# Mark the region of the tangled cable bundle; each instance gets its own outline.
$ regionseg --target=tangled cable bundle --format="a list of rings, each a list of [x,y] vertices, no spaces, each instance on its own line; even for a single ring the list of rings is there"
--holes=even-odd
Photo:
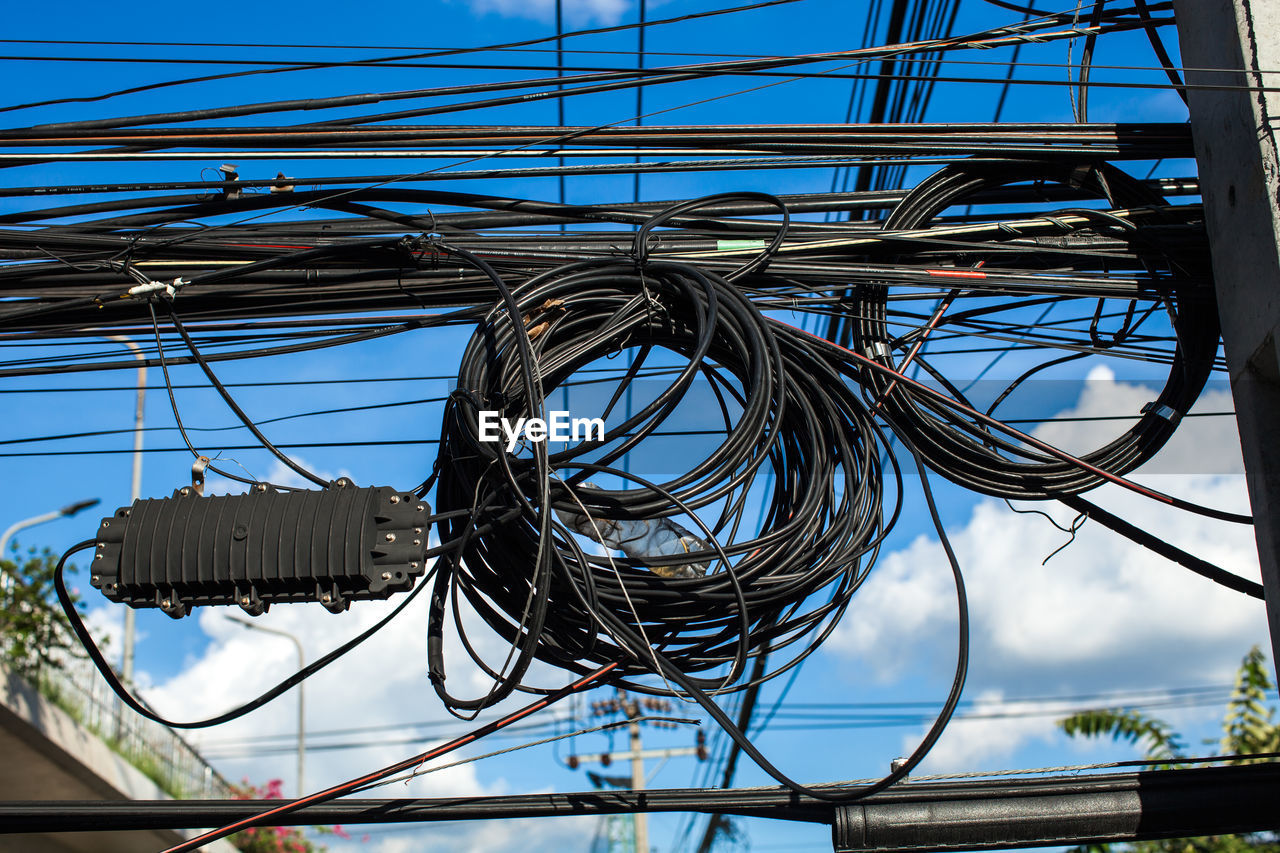
[[[1119,476],[1152,456],[1167,440],[1215,367],[1216,319],[1197,257],[1195,208],[1166,206],[1148,186],[1101,164],[971,160],[944,168],[902,198],[884,222],[820,223],[792,223],[789,203],[761,193],[731,193],[673,204],[642,222],[625,254],[619,232],[581,232],[547,248],[545,234],[495,248],[481,235],[444,231],[421,237],[363,237],[249,262],[239,272],[287,276],[299,262],[344,265],[371,252],[419,307],[464,304],[462,311],[407,317],[397,330],[473,325],[444,414],[438,458],[419,494],[434,497],[434,574],[418,588],[430,592],[427,644],[430,680],[448,710],[460,715],[489,707],[515,692],[548,693],[528,676],[534,660],[586,676],[610,668],[610,680],[639,692],[691,697],[774,779],[812,795],[768,762],[714,701],[715,694],[748,689],[795,667],[821,645],[863,582],[902,506],[896,442],[910,456],[956,584],[959,632],[955,677],[942,711],[908,761],[876,785],[830,797],[863,796],[910,771],[940,734],[959,700],[967,665],[967,609],[961,573],[932,496],[925,467],[982,493],[1015,498],[1059,498],[1081,511],[1096,511],[1076,495],[1109,479],[1182,509],[1233,521],[1250,520],[1149,490]],[[1026,379],[1047,368],[1093,353],[1168,364],[1166,387],[1122,437],[1079,458],[1020,432],[992,414]],[[480,414],[547,421],[549,394],[598,380],[583,377],[624,352],[632,357],[601,371],[617,382],[603,407],[573,412],[609,423],[609,432],[553,452],[536,439],[519,450],[480,434]],[[1033,351],[1032,364],[982,411],[925,347],[947,339],[991,338]],[[1070,208],[1028,218],[937,218],[956,203],[984,203],[1001,192],[1028,204],[1097,194],[1111,202],[1109,211]],[[446,639],[452,632],[493,686],[483,695],[464,698],[447,690]],[[690,433],[716,437],[666,479],[634,472],[670,469],[661,440]],[[161,300],[186,350],[231,404],[169,293],[140,304],[150,314]],[[1254,596],[1256,585],[1167,546],[1162,552],[1196,572]],[[472,611],[507,645],[504,661],[491,660],[463,627]],[[786,310],[833,317],[832,341],[764,312]],[[250,703],[190,727],[233,718],[263,703],[341,654],[345,646]],[[172,290],[235,285],[237,275],[221,270],[175,279]],[[1075,304],[1089,310],[1046,322],[1054,306]],[[234,404],[232,408],[263,445],[287,461]],[[1100,522],[1149,547],[1160,547],[1100,515]],[[635,221],[635,212],[601,209],[591,216]],[[171,363],[152,317],[159,364]],[[169,290],[145,277],[137,285],[159,295]],[[924,370],[938,385],[919,383],[908,368]],[[512,200],[468,199],[475,204],[508,207]],[[657,393],[630,394],[640,378]],[[1166,330],[1142,325],[1167,313]],[[780,219],[726,219],[778,212]],[[543,204],[553,216],[572,208]],[[1057,350],[1036,364],[1034,351]]]
[[[952,380],[932,368],[916,351],[951,302],[942,299],[929,323],[903,336],[894,336],[887,322],[888,286],[874,283],[859,287],[851,313],[852,348],[890,370],[863,369],[859,378],[882,405],[885,418],[910,436],[932,469],[957,483],[984,494],[1013,499],[1052,499],[1092,489],[1104,481],[1100,473],[1014,442],[939,401],[922,396],[891,373],[901,368],[893,352],[904,351],[955,400],[975,409]],[[1160,289],[1132,294],[1119,329],[1107,341],[1097,330],[1104,303],[1100,297],[1089,332],[1094,349],[1104,351],[1131,336],[1151,312],[1163,302],[1169,314],[1176,339],[1164,388],[1126,432],[1104,446],[1078,456],[1089,465],[1118,476],[1137,468],[1162,448],[1199,395],[1212,370],[1219,332],[1215,306],[1204,285],[1207,275],[1188,270],[1189,261],[1152,238],[1153,228],[1140,229],[1129,220],[1098,211],[1072,210],[1088,218],[1091,229],[1115,233],[1128,244]],[[947,166],[918,185],[883,222],[886,232],[925,228],[937,214],[986,190],[1017,182],[1053,182],[1080,188],[1108,200],[1114,208],[1167,208],[1160,195],[1108,164],[1083,164],[970,160]],[[988,408],[988,414],[1020,384],[1039,370],[1088,354],[1083,352],[1044,362],[1016,379]],[[949,321],[961,321],[989,310],[986,306],[956,313]],[[1001,260],[978,249],[965,259]],[[1140,299],[1151,303],[1135,322],[1135,308]]]
[[[458,543],[438,560],[429,633],[433,679],[446,702],[456,708],[482,707],[510,693],[533,657],[579,673],[595,663],[619,661],[628,677],[656,670],[655,651],[687,675],[729,666],[721,677],[690,679],[704,690],[742,689],[747,658],[779,650],[809,636],[810,641],[766,678],[791,667],[816,647],[862,581],[886,528],[877,432],[867,409],[831,366],[796,338],[775,335],[773,325],[726,279],[687,264],[647,260],[643,248],[649,227],[675,212],[667,210],[637,234],[635,261],[590,261],[563,266],[527,281],[513,293],[516,310],[499,303],[479,327],[462,355],[457,388],[447,411],[438,465],[437,499],[441,541]],[[628,347],[639,355],[603,413],[604,417],[653,354],[677,355],[683,365],[654,398],[611,429],[606,441],[589,441],[557,453],[510,455],[500,443],[479,439],[478,411],[491,408],[507,418],[545,417],[544,398],[584,366]],[[646,439],[659,433],[700,379],[716,394],[724,439],[682,474],[658,484],[612,466],[625,452],[644,460]],[[476,662],[498,681],[493,694],[478,700],[462,700],[444,691],[443,625],[450,611],[460,630],[458,599],[465,599],[517,652],[509,672],[496,671],[463,640]],[[588,553],[556,515],[588,515],[592,524],[680,516],[692,519],[705,550],[675,555],[605,556]],[[748,493],[756,483],[769,490],[759,531],[743,525]],[[675,577],[661,569],[694,562],[710,566],[704,577]],[[584,481],[600,474],[624,478],[626,489],[585,488]],[[705,525],[694,512],[711,507],[718,518]]]

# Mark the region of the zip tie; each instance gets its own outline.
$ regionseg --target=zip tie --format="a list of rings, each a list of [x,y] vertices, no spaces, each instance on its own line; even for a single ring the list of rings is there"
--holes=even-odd
[[[176,294],[177,290],[188,283],[179,276],[170,283],[149,280],[143,283],[134,286],[126,291],[122,298],[144,298],[163,291],[171,300]]]
[[[1157,407],[1154,402],[1149,402],[1142,407],[1141,411],[1143,414],[1154,411],[1155,414],[1171,422],[1175,422],[1179,418],[1179,413],[1173,408],[1167,405],[1161,405]]]

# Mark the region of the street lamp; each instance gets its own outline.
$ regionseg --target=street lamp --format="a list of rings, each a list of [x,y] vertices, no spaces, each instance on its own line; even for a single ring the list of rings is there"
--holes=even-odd
[[[305,721],[304,686],[301,682],[297,685],[298,695],[298,710],[297,761],[298,793],[300,797],[305,794],[304,781],[305,757]],[[298,668],[300,672],[305,667],[305,659],[302,645],[296,636],[288,632],[263,626],[249,620],[237,616],[227,615],[224,617],[247,628],[287,638],[293,642],[298,656]]]
[[[143,438],[143,422],[145,406],[145,393],[147,376],[146,357],[139,345],[126,336],[120,335],[105,335],[106,339],[125,344],[140,363],[137,369],[137,375],[131,503],[140,499]],[[132,607],[125,609],[121,666],[121,674],[126,682],[131,681],[133,671],[136,622],[136,615]]]
[[[100,499],[96,498],[76,502],[54,511],[20,521],[10,526],[0,536],[0,556],[4,556],[10,538],[19,531],[33,526],[63,517],[68,517],[100,503]]]
[[[101,499],[95,498],[77,502],[54,511],[20,521],[7,528],[0,536],[0,560],[7,554],[7,546],[12,536],[19,531],[33,526],[63,517],[69,517],[83,510],[98,504]],[[0,571],[0,591],[4,596],[4,600],[8,601],[8,595],[13,586],[15,578],[7,572]]]

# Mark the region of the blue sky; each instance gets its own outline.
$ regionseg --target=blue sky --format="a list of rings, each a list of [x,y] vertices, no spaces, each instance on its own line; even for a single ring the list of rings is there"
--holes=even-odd
[[[944,517],[967,575],[975,617],[968,712],[1031,711],[1033,698],[1225,684],[1251,643],[1267,644],[1262,604],[1218,589],[1087,524],[1070,547],[1041,564],[1067,537],[1040,517],[1023,515],[935,479]],[[804,782],[879,776],[923,734],[925,723],[816,730],[798,716],[806,703],[941,702],[955,656],[953,592],[916,486],[908,479],[907,512],[841,625],[788,689],[784,710],[756,741],[788,773]],[[550,0],[341,5],[228,3],[211,10],[143,2],[120,7],[76,2],[9,9],[7,37],[182,42],[218,41],[437,47],[496,43],[554,33]],[[0,446],[0,451],[123,450],[105,455],[0,456],[0,525],[83,498],[99,497],[107,511],[128,503],[134,373],[122,371],[0,380],[1,440],[105,428],[121,434],[76,442]],[[243,630],[209,610],[180,622],[142,611],[137,666],[151,702],[180,718],[203,716],[248,698],[292,670],[289,643]],[[444,720],[425,678],[424,614],[416,607],[370,644],[307,683],[308,728],[316,732]],[[342,69],[262,76],[170,89],[97,103],[0,114],[6,126],[293,97],[442,85],[514,72]],[[808,0],[778,8],[651,29],[648,51],[784,54],[848,49],[860,39],[864,5],[836,0]],[[224,382],[452,375],[466,333],[450,330],[408,333],[368,344],[218,366]],[[670,123],[839,122],[844,116],[850,80],[802,80],[730,97],[763,81],[750,79],[693,83],[645,92],[646,113],[717,97],[652,119]],[[921,772],[953,772],[1119,760],[1136,756],[1126,745],[1072,743],[1054,732],[1052,716],[987,717],[955,721]],[[1145,481],[1215,507],[1248,509],[1230,418],[1189,420]],[[585,849],[597,827],[595,818],[377,830],[366,843],[332,844],[333,850],[485,850],[520,842],[528,849]],[[582,771],[564,766],[564,744],[455,768],[386,790],[386,795],[566,791],[590,787]],[[234,389],[240,404],[259,421],[318,410],[443,396],[447,379]],[[11,102],[97,93],[193,73],[190,66],[3,62]],[[1129,363],[1093,361],[1057,373],[1045,414],[1131,414],[1152,396],[1158,377]],[[1218,564],[1256,578],[1256,558],[1248,531],[1166,511],[1107,487],[1097,501]],[[264,428],[283,445],[437,436],[440,404],[291,419]],[[262,711],[196,738],[231,778],[282,778],[293,790],[293,755],[248,747],[246,738],[294,733],[291,693]],[[308,467],[366,485],[411,486],[429,470],[435,447],[421,444],[385,448],[309,447],[296,452]],[[645,176],[641,198],[674,199],[739,189],[784,193],[827,191],[833,177],[830,169]],[[116,180],[195,180],[225,159],[172,163],[51,165],[0,170],[5,186]],[[313,736],[315,744],[361,742],[360,748],[314,750],[308,757],[308,788],[331,784],[407,755],[414,747],[373,741],[403,736],[392,727],[374,734]],[[388,606],[369,602],[338,618],[318,607],[276,608],[262,623],[297,633],[313,658],[374,621]],[[1089,100],[1093,121],[1183,121],[1186,110],[1169,90],[1096,89]],[[329,55],[313,49],[8,45],[9,53],[224,58]],[[926,116],[929,121],[989,121],[999,87],[940,83]],[[422,161],[310,162],[241,162],[241,176],[421,172]],[[1011,121],[1068,121],[1072,112],[1065,87],[1013,86],[1003,117]],[[830,850],[827,827],[746,821],[753,849]],[[565,110],[568,123],[602,124],[634,116],[634,95],[630,92],[572,99]],[[143,495],[165,496],[189,478],[189,454],[149,453],[144,461]],[[635,0],[565,0],[569,27],[633,21]],[[448,123],[554,124],[555,105],[548,102],[444,117]],[[97,517],[91,513],[29,531],[21,543],[61,550],[94,534]],[[230,426],[234,420],[210,389],[178,390],[183,421],[202,428]],[[555,200],[556,180],[444,182],[433,187]],[[631,178],[571,178],[566,195],[570,202],[630,201]],[[1101,40],[1097,63],[1152,65],[1145,39],[1133,32]],[[1023,50],[1026,77],[1064,77],[1068,45],[1057,42]],[[1159,710],[1198,740],[1213,737],[1219,705]],[[683,787],[704,780],[707,766],[679,757],[656,770],[651,786]],[[1069,448],[1095,447],[1109,437],[1096,427],[1052,425],[1037,433]],[[1012,13],[965,0],[956,33],[1013,21]],[[655,816],[650,837],[659,851],[676,850],[687,831],[681,816]],[[173,427],[159,372],[152,370],[145,418],[150,428]],[[281,482],[280,466],[259,450],[224,453],[256,475]],[[8,359],[119,348],[104,342],[1,350]],[[713,8],[704,0],[652,0],[651,19]],[[572,42],[595,51],[634,50],[634,31]],[[577,738],[572,748],[582,753],[625,748],[625,736],[597,734]],[[253,443],[243,430],[197,432],[208,450]],[[645,746],[691,746],[693,730],[646,730]],[[88,591],[95,624],[109,632],[120,616]],[[632,60],[569,50],[566,62],[591,65]],[[1218,385],[1202,403],[1202,411],[1229,411],[1230,396]],[[180,440],[171,429],[147,433],[148,447],[176,447]],[[1158,74],[1096,71],[1098,79],[1160,81]],[[738,784],[766,784],[767,776],[741,762]],[[175,384],[204,386],[197,369],[175,368]],[[1193,163],[1159,164],[1156,175],[1192,175]],[[965,53],[964,60],[1004,62],[1008,50]],[[760,705],[769,708],[787,684],[785,677],[765,688]],[[977,373],[990,358],[949,361],[949,367]],[[1009,379],[1022,369],[1012,358],[990,374]],[[510,59],[551,64],[555,55],[521,53]],[[980,66],[953,66],[954,74],[1000,74]],[[286,124],[314,120],[300,112],[269,118]],[[557,684],[564,675],[543,669],[538,683]],[[3,199],[0,210],[18,210],[26,202]],[[1151,164],[1125,165],[1141,178]],[[708,730],[714,754],[724,741]],[[915,167],[909,185],[929,172]]]

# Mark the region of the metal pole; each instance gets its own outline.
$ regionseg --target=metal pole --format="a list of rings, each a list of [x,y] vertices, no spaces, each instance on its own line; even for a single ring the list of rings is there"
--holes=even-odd
[[[298,696],[298,714],[297,763],[298,795],[302,796],[305,792],[305,701],[304,684],[300,682],[297,686]],[[247,628],[287,638],[293,642],[298,658],[298,670],[305,668],[305,659],[302,645],[296,636],[288,632],[263,626],[241,617],[227,615],[226,618]]]
[[[126,336],[120,335],[108,335],[107,339],[125,344],[141,363],[137,369],[137,380],[131,496],[131,503],[137,501],[141,495],[141,480],[146,381],[147,379],[146,357],[139,345]],[[136,629],[136,613],[132,607],[125,609],[124,618],[124,635],[122,647],[121,674],[127,683],[132,680]]]
[[[646,785],[640,725],[637,719],[640,714],[639,703],[633,700],[624,704],[625,711],[630,720],[628,726],[630,735],[631,767],[631,786],[633,791],[642,791]],[[634,840],[636,853],[649,853],[647,826],[647,814],[637,811],[633,816],[634,824]]]
[[[1223,343],[1231,383],[1252,510],[1275,663],[1280,667],[1280,443],[1275,440],[1280,417],[1280,205],[1280,153],[1276,125],[1280,112],[1280,95],[1265,88],[1276,80],[1261,69],[1274,69],[1280,61],[1280,3],[1246,0],[1174,0],[1182,62],[1186,70],[1187,97],[1210,246]]]

